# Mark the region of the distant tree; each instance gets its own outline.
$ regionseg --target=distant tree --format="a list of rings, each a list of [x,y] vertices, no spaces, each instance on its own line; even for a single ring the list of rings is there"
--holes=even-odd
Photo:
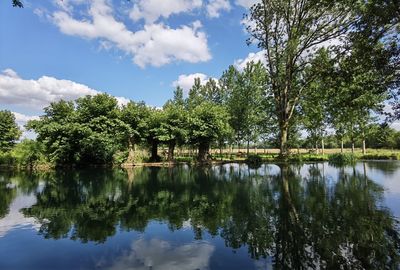
[[[145,139],[150,148],[150,155],[149,162],[157,162],[161,161],[161,157],[158,154],[158,147],[161,142],[160,136],[163,131],[162,127],[162,123],[165,119],[165,114],[163,110],[156,108],[150,108],[149,111],[148,117],[146,120],[146,128],[144,134]]]
[[[214,104],[208,101],[204,101],[189,111],[188,128],[188,134],[189,142],[198,146],[198,162],[204,162],[208,160],[210,146],[212,142],[224,137],[230,132],[229,119],[229,115],[224,106]]]
[[[174,161],[174,151],[177,144],[182,144],[186,141],[187,133],[187,114],[183,97],[183,92],[182,88],[178,87],[174,93],[174,99],[167,101],[163,108],[164,118],[161,122],[158,137],[160,141],[166,143],[168,146],[168,161]]]
[[[329,122],[328,105],[329,101],[328,97],[331,77],[327,74],[321,74],[327,72],[329,72],[331,64],[331,60],[327,51],[322,49],[318,53],[316,57],[312,62],[310,67],[305,71],[311,75],[312,74],[318,73],[322,75],[317,78],[304,89],[304,93],[299,102],[300,120],[309,137],[313,143],[313,147],[318,148],[319,142],[321,142],[322,154],[324,154],[324,138]]]
[[[20,137],[22,133],[17,124],[15,120],[15,117],[13,113],[7,110],[3,110],[1,111],[0,112],[0,151],[9,151],[13,147],[15,143]]]
[[[136,158],[135,157],[136,145],[140,144],[145,139],[145,135],[147,127],[147,121],[150,113],[149,109],[144,102],[136,102],[130,101],[127,105],[123,106],[121,110],[121,120],[125,122],[129,126],[128,147],[129,152],[128,161],[130,162],[134,162]]]
[[[262,122],[267,120],[266,114],[267,110],[264,107],[263,99],[266,74],[264,66],[260,63],[249,62],[242,72],[234,71],[232,66],[224,74],[222,80],[224,82],[229,83],[230,92],[227,101],[227,107],[231,116],[230,123],[234,131],[238,144],[244,139],[247,143],[247,153],[249,153],[249,145],[251,141],[257,141],[261,131]],[[231,75],[231,79],[227,77]]]

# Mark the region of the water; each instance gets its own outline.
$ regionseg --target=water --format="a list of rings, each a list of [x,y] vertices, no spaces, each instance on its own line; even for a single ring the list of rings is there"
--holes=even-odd
[[[133,169],[70,171],[31,174],[19,172],[0,172],[0,269],[41,269],[160,269],[164,270],[229,269],[399,269],[400,240],[397,219],[400,215],[400,161],[359,163],[354,167],[337,168],[324,163],[283,166],[268,164],[256,169],[236,164],[199,168],[183,166],[172,168],[137,168]]]

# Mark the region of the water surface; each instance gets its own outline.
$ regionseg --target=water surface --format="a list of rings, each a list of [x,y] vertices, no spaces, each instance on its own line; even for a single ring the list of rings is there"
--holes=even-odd
[[[161,269],[165,270],[226,269],[399,269],[399,231],[397,220],[400,215],[400,162],[368,162],[349,167],[336,167],[323,163],[282,166],[267,164],[255,169],[244,165],[232,164],[202,168],[183,166],[171,168],[137,168],[133,169],[64,171],[31,174],[19,172],[0,172],[0,269]]]

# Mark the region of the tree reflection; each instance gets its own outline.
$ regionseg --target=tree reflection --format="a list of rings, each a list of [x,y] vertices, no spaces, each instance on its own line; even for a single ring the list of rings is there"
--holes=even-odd
[[[103,242],[119,229],[145,231],[148,223],[155,220],[167,223],[171,230],[180,230],[187,224],[191,225],[195,239],[202,239],[205,232],[224,239],[226,246],[236,249],[246,246],[252,258],[273,257],[274,269],[304,269],[311,268],[334,269],[397,269],[399,262],[399,238],[397,225],[389,210],[383,207],[383,189],[362,173],[355,170],[339,170],[339,179],[329,180],[325,178],[323,164],[308,165],[308,176],[300,175],[300,169],[281,164],[278,174],[269,173],[269,168],[265,167],[255,170],[239,165],[228,165],[203,168],[178,167],[168,168],[141,168],[130,170],[63,172],[52,173],[42,177],[46,183],[42,189],[36,189],[37,204],[23,210],[24,216],[37,218],[41,225],[40,232],[44,237],[57,239],[66,237],[84,242],[90,241]]]

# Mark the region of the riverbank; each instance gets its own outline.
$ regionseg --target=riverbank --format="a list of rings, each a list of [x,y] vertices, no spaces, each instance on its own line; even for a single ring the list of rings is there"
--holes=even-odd
[[[165,160],[158,162],[150,162],[142,161],[133,163],[107,164],[103,165],[97,164],[86,164],[78,166],[63,166],[63,168],[109,167],[120,167],[124,168],[141,167],[170,167],[183,164],[196,165],[214,165],[234,163],[244,163],[256,165],[262,163],[282,163],[286,162],[291,163],[322,162],[332,161],[334,156],[342,155],[339,149],[327,149],[324,154],[309,153],[305,149],[297,150],[285,161],[280,158],[277,150],[273,149],[269,149],[270,153],[259,153],[252,152],[247,155],[240,151],[233,153],[222,152],[222,155],[213,150],[210,153],[210,159],[204,163],[197,163],[195,152],[189,156],[189,153],[184,153],[175,157],[174,162],[169,162]],[[346,149],[343,154],[348,159],[361,161],[366,160],[400,160],[400,151],[396,150],[380,150],[372,149],[368,150],[367,154],[363,154],[357,149],[353,155],[350,150]],[[8,159],[0,160],[0,170],[33,170],[42,171],[55,169],[56,165],[50,162],[30,163],[19,163],[17,159]]]

